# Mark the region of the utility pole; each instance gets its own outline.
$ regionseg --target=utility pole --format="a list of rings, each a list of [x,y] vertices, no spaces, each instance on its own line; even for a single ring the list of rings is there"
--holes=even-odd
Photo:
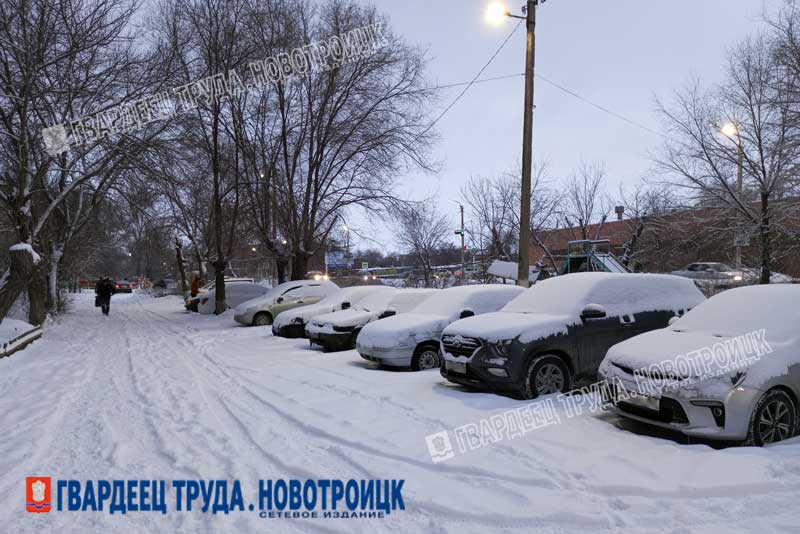
[[[737,131],[738,141],[737,139],[738,155],[737,188],[738,200],[740,204],[743,202],[743,176],[744,154],[741,138]],[[737,229],[735,253],[735,269],[740,272],[742,267],[742,225],[740,224]],[[739,214],[738,219],[741,220],[741,214]]]
[[[524,287],[529,287],[529,259],[530,237],[532,157],[532,141],[534,98],[535,40],[536,10],[539,0],[528,0],[526,10],[527,43],[526,52],[525,77],[523,150],[521,204],[520,209],[519,254],[517,285]]]
[[[455,231],[455,235],[460,235],[461,239],[461,259],[462,281],[462,285],[466,283],[465,260],[465,214],[464,205],[460,202],[453,200],[453,202],[458,204],[460,208],[460,214],[461,220],[460,229]]]

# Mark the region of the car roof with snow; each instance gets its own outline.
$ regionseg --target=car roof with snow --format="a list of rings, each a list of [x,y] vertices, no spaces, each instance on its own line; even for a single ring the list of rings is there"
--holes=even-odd
[[[525,289],[516,285],[496,284],[480,284],[451,287],[434,294],[410,311],[414,313],[440,315],[449,315],[457,309],[468,309],[477,314],[498,310],[512,299],[523,293]]]
[[[662,274],[607,273],[591,272],[562,275],[541,281],[505,306],[502,311],[507,312],[556,314],[577,318],[582,308],[590,304],[603,306],[609,315],[616,316],[647,311],[666,310],[679,311],[694,307],[705,299],[692,280],[674,275]]]
[[[800,300],[800,286],[792,285],[757,285],[735,288],[721,292],[696,307],[688,314],[669,327],[672,331],[683,332],[708,332],[714,335],[727,337],[745,334],[764,329],[770,339],[780,340],[795,339],[800,335],[800,312],[797,307]]]

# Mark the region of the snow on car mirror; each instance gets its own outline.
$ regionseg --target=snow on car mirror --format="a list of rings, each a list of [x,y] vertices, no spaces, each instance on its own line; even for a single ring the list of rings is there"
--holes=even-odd
[[[459,318],[462,319],[474,316],[475,315],[474,311],[467,309],[465,309],[461,311]]]
[[[379,319],[381,319],[396,315],[396,311],[392,309],[387,309],[382,313],[380,314]]]
[[[668,322],[668,325],[671,326],[675,323],[680,319],[680,316],[676,315],[672,317],[671,317]]]
[[[588,320],[593,320],[605,318],[607,314],[605,309],[603,306],[596,304],[589,304],[584,307],[581,313],[581,319],[585,321]]]

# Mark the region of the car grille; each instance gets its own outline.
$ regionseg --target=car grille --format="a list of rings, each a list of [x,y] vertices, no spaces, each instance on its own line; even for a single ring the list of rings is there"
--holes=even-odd
[[[447,335],[442,337],[442,343],[445,351],[453,355],[458,356],[471,357],[474,353],[483,343],[477,338],[458,336]]]
[[[617,404],[618,408],[623,411],[640,417],[664,423],[688,424],[688,418],[680,403],[670,398],[662,397],[659,404],[659,410],[656,411],[622,401]]]

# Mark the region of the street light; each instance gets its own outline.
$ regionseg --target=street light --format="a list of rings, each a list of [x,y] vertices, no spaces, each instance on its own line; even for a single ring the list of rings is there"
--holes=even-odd
[[[503,22],[505,16],[510,16],[510,13],[506,7],[500,2],[493,2],[487,6],[486,14],[485,16],[487,22],[493,25],[498,25]]]
[[[512,14],[503,8],[502,16],[526,20],[527,32],[525,70],[525,89],[523,117],[523,152],[520,214],[519,253],[517,284],[523,287],[529,287],[529,281],[530,216],[531,200],[532,148],[532,139],[534,96],[535,44],[536,9],[540,2],[544,4],[545,0],[528,0],[523,8],[524,17]],[[489,12],[495,16],[502,11],[493,4],[487,12],[487,20]]]
[[[737,172],[737,198],[740,208],[737,212],[737,219],[741,220],[741,208],[743,193],[743,176],[744,154],[742,141],[739,126],[734,122],[729,122],[720,127],[720,132],[725,136],[733,140],[737,145],[737,155],[738,159]],[[741,228],[737,228],[735,239],[735,266],[737,271],[741,271],[741,264],[742,260],[741,255],[742,243],[741,232]]]

